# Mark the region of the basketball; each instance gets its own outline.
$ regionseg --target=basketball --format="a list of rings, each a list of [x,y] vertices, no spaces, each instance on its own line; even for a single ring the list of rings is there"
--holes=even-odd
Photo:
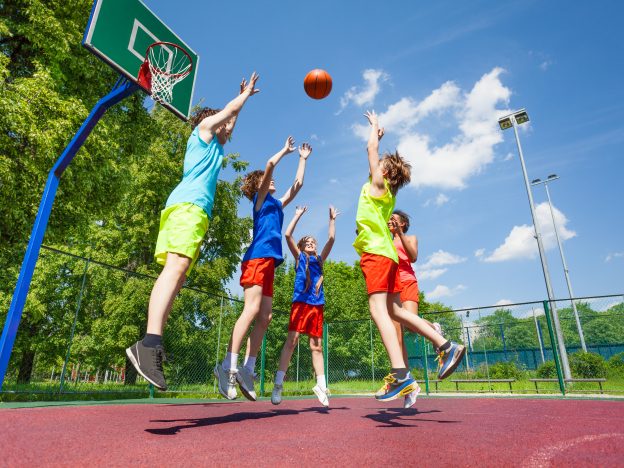
[[[332,87],[332,77],[324,70],[316,69],[309,72],[304,79],[304,88],[307,95],[314,99],[322,99],[326,97],[330,94]]]

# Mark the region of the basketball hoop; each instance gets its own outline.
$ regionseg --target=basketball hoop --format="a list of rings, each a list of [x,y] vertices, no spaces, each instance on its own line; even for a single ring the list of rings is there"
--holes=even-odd
[[[173,90],[174,86],[188,76],[192,69],[192,60],[189,54],[179,45],[169,42],[157,42],[150,45],[146,51],[145,60],[139,71],[138,82],[147,92],[149,92],[154,100],[162,104],[171,104],[173,97]]]

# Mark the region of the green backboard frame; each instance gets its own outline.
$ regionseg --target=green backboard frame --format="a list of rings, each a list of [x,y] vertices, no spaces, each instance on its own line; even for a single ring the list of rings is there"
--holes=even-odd
[[[155,42],[172,42],[185,49],[192,59],[192,69],[189,75],[173,88],[173,98],[170,104],[163,105],[183,120],[187,120],[191,110],[194,87],[200,57],[168,27],[145,5],[139,0],[95,0],[83,40],[83,46],[89,50],[126,78],[137,83],[139,70],[144,60],[146,51],[149,45]]]

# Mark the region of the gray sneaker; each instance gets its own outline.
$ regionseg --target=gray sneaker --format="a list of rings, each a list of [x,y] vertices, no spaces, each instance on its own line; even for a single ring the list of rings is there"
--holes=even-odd
[[[150,383],[159,389],[165,391],[167,387],[163,371],[162,363],[166,360],[163,346],[149,347],[144,346],[140,339],[133,345],[125,350],[128,358],[139,374],[145,378]]]
[[[273,405],[278,405],[282,402],[282,397],[283,385],[278,384],[274,384],[274,385],[271,397],[271,401]]]
[[[236,399],[237,395],[236,388],[236,376],[237,372],[236,370],[232,371],[232,370],[227,371],[223,369],[222,364],[217,364],[214,369],[214,374],[217,379],[218,383],[218,388],[220,393],[223,397],[227,399],[232,400]]]
[[[248,400],[253,401],[257,401],[257,397],[254,387],[255,375],[244,366],[239,368],[236,377],[236,381],[238,382],[241,392]]]

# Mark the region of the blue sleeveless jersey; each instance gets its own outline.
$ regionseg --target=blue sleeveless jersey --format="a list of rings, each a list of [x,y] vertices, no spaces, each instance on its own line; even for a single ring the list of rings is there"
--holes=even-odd
[[[253,239],[243,258],[243,262],[253,259],[260,258],[274,258],[276,267],[283,262],[282,249],[282,230],[284,215],[281,200],[274,198],[271,194],[267,194],[260,210],[256,211],[255,206],[257,198],[257,192],[253,198]]]
[[[292,302],[302,302],[311,305],[325,305],[323,285],[322,284],[317,297],[315,286],[317,282],[322,275],[321,262],[317,256],[308,256],[308,267],[311,281],[309,289],[305,292],[306,286],[306,253],[300,252],[296,269],[296,273],[294,285],[294,292]]]
[[[216,136],[208,143],[202,140],[199,135],[199,127],[196,126],[188,140],[184,162],[184,171],[182,180],[171,193],[166,203],[166,207],[183,202],[190,202],[202,208],[210,218],[212,210],[219,172],[222,166],[224,151]]]

